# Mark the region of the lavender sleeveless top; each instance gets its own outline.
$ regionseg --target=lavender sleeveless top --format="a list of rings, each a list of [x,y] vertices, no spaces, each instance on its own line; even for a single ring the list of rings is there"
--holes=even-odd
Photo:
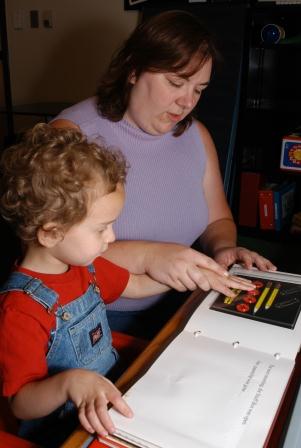
[[[202,186],[206,162],[206,157],[203,143],[196,122],[179,137],[174,137],[171,132],[158,136],[148,134],[124,120],[117,122],[112,122],[98,114],[96,103],[96,98],[89,98],[61,112],[55,119],[67,119],[78,125],[86,136],[91,140],[98,140],[108,146],[118,147],[124,153],[130,166],[126,183],[126,200],[124,209],[114,226],[117,240],[145,240],[169,242],[174,242],[190,246],[203,232],[206,228],[208,223],[208,210]],[[140,300],[120,298],[107,308],[122,311],[146,309],[158,301],[164,295],[145,298]]]

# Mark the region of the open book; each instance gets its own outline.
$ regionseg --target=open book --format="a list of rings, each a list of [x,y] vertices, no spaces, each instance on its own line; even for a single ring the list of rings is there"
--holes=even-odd
[[[111,408],[110,412],[117,429],[116,436],[139,447],[150,448],[261,448],[265,442],[294,367],[301,340],[301,320],[299,316],[301,305],[301,276],[277,272],[267,273],[235,267],[230,272],[252,279],[257,287],[250,293],[239,291],[234,299],[222,295],[216,292],[210,292],[191,317],[184,329],[165,350],[142,378],[129,389],[125,396],[135,415],[133,419],[126,419]]]

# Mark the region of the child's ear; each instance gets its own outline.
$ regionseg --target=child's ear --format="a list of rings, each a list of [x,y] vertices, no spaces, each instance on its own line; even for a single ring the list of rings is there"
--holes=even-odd
[[[38,240],[41,245],[47,248],[51,248],[53,247],[57,244],[63,239],[64,235],[62,228],[56,223],[48,223],[39,228],[37,235]]]

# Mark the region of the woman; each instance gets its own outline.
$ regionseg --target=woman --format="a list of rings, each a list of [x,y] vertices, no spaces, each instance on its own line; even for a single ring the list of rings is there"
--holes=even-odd
[[[96,97],[88,99],[62,112],[53,122],[53,126],[79,127],[90,139],[104,138],[106,144],[121,148],[129,161],[130,167],[127,183],[127,199],[125,208],[115,227],[116,235],[118,240],[106,254],[109,259],[136,272],[142,257],[148,273],[154,278],[167,284],[178,291],[192,290],[199,286],[205,290],[213,288],[223,292],[226,279],[222,268],[227,268],[235,262],[241,262],[248,268],[254,265],[263,270],[276,269],[270,262],[256,253],[236,246],[236,228],[225,196],[215,146],[206,127],[193,117],[193,111],[210,79],[212,68],[217,56],[211,37],[197,18],[189,13],[181,11],[170,11],[159,14],[140,24],[113,58],[107,71],[103,77]],[[121,298],[109,308],[108,317],[112,329],[126,332],[140,336],[152,336],[171,312],[177,302],[173,297],[165,304],[160,295],[139,301]],[[216,263],[189,247],[196,239],[200,243],[203,252],[214,259]],[[220,274],[217,282],[212,283],[207,275],[210,269]]]

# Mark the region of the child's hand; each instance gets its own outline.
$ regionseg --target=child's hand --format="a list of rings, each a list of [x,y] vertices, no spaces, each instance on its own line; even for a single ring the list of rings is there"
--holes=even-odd
[[[199,283],[200,288],[206,291],[212,289],[230,297],[235,297],[235,292],[229,288],[244,290],[251,290],[257,287],[249,280],[245,278],[230,275],[228,276],[220,275],[216,273],[211,270],[205,269],[200,269],[202,275],[201,280]]]
[[[114,425],[108,413],[107,404],[111,403],[116,410],[127,417],[132,417],[133,413],[121,395],[120,391],[106,378],[94,372],[82,369],[72,369],[68,371],[67,390],[68,397],[75,404],[78,409],[78,415],[80,422],[85,429],[91,433],[95,432],[100,435],[106,435],[115,431]]]

